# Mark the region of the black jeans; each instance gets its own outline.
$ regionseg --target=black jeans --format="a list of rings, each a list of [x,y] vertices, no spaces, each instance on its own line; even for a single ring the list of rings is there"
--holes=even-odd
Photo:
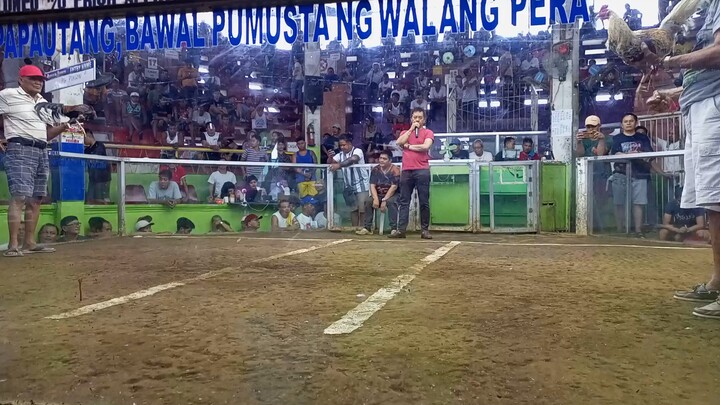
[[[404,233],[407,229],[409,218],[409,207],[414,189],[417,189],[420,209],[420,219],[422,231],[428,231],[430,222],[430,213],[429,194],[431,174],[429,169],[420,169],[418,170],[403,170],[401,174],[400,185],[399,216],[398,231]]]

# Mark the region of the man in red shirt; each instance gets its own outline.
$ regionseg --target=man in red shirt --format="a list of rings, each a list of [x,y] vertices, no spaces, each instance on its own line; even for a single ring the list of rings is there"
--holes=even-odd
[[[413,191],[417,189],[420,208],[421,238],[426,239],[432,239],[429,230],[430,216],[429,193],[431,176],[429,162],[429,152],[434,140],[434,132],[424,127],[426,120],[426,113],[421,107],[412,110],[410,129],[404,132],[397,140],[397,145],[403,148],[402,167],[400,186],[398,232],[390,235],[389,238],[405,238],[409,217],[409,206]]]

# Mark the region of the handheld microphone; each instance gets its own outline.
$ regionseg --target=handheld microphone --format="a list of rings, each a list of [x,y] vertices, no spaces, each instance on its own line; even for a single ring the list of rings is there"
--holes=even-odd
[[[417,127],[415,130],[415,138],[417,139],[419,136],[419,130]]]

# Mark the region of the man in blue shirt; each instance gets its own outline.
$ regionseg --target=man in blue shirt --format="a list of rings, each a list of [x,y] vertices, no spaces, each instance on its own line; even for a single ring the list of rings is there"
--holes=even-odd
[[[675,191],[675,198],[666,204],[662,225],[660,225],[659,236],[660,240],[665,240],[684,241],[690,239],[710,241],[710,237],[709,233],[705,228],[705,224],[704,209],[700,208],[688,209],[690,208],[681,208],[681,204],[682,188],[678,187]]]
[[[632,214],[635,234],[639,237],[643,238],[642,227],[644,216],[644,210],[648,203],[648,181],[650,178],[650,171],[651,167],[650,162],[645,159],[631,159],[631,164],[632,180],[630,189],[632,206]],[[653,151],[652,143],[646,134],[636,132],[638,119],[636,115],[632,113],[626,113],[622,118],[622,133],[614,136],[612,142],[611,155],[630,155],[629,158],[634,154]]]

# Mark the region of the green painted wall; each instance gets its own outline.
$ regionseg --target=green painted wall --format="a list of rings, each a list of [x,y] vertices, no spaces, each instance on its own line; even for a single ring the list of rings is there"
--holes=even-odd
[[[242,216],[251,213],[266,216],[261,222],[261,230],[266,231],[270,228],[270,216],[277,208],[272,206],[253,209],[234,206],[221,206],[210,204],[182,204],[173,209],[157,205],[136,205],[128,204],[126,213],[127,227],[130,231],[137,219],[144,215],[151,215],[155,223],[154,230],[158,232],[175,232],[177,218],[184,216],[193,221],[197,227],[195,233],[205,233],[210,231],[210,220],[213,215],[220,215],[230,223],[234,229],[239,230]],[[435,226],[470,227],[469,181],[469,172],[467,167],[433,167],[431,190],[431,224]],[[569,165],[546,163],[541,166],[541,230],[546,231],[570,231],[569,204],[570,200],[567,187]],[[497,167],[493,176],[495,192],[496,227],[523,227],[526,223],[526,184],[513,184],[513,176],[517,176],[517,171]],[[85,233],[88,219],[95,216],[103,217],[113,224],[113,229],[117,229],[117,207],[113,205],[96,206],[74,201],[42,206],[41,216],[39,224],[52,223],[58,224],[63,216],[76,215],[81,220]],[[489,168],[482,167],[480,182],[480,197],[481,223],[483,227],[490,227],[488,187],[490,177]],[[206,201],[208,195],[207,175],[189,174],[188,183],[195,186],[200,202]],[[335,183],[335,195],[336,211],[341,215],[344,226],[349,223],[349,214],[345,208],[342,196],[342,180]],[[127,184],[149,185],[157,176],[151,173],[143,174],[127,173]],[[7,205],[0,205],[0,243],[7,243]],[[8,200],[7,180],[4,172],[0,172],[0,200]],[[117,187],[111,187],[111,201],[117,201]]]

